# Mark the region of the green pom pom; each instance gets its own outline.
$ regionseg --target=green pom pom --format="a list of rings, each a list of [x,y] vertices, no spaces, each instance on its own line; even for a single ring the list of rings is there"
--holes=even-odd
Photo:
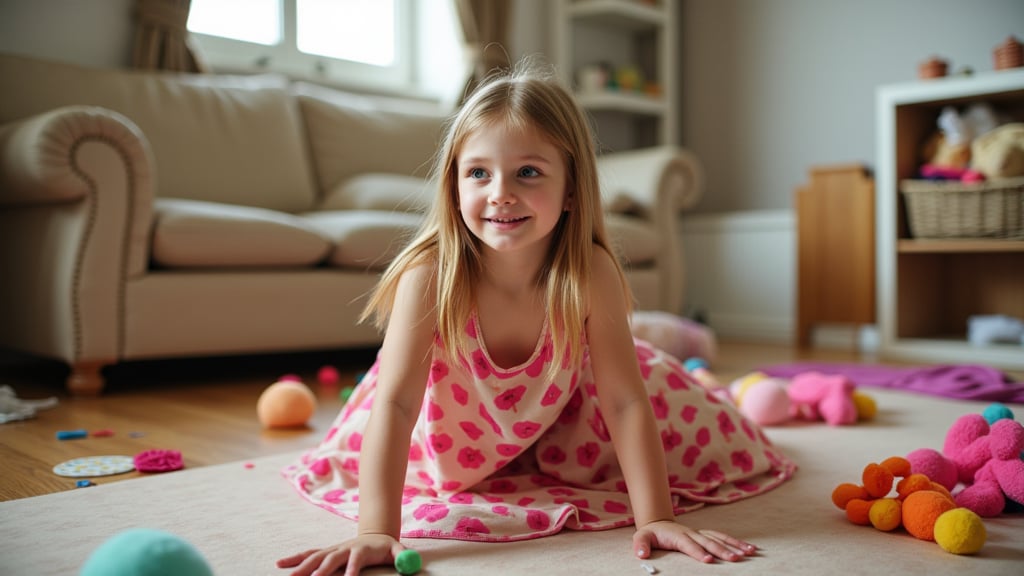
[[[991,425],[1001,419],[1014,419],[1014,415],[1010,408],[1003,404],[996,401],[985,408],[982,414],[986,421]]]
[[[346,386],[341,389],[339,393],[339,398],[342,403],[346,403],[354,391],[354,387],[350,386]]]
[[[402,550],[396,557],[395,562],[395,569],[403,576],[408,576],[418,573],[422,568],[422,559],[420,555],[417,551],[410,549]]]
[[[172,534],[152,529],[132,529],[113,536],[94,551],[81,569],[80,576],[213,576],[213,572],[199,551],[186,541]]]

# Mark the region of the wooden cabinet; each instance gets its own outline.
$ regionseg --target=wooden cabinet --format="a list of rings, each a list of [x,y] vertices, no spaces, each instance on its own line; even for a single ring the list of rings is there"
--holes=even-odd
[[[553,24],[555,61],[564,82],[572,87],[580,103],[593,118],[601,151],[615,151],[655,146],[678,144],[677,89],[677,56],[678,2],[673,0],[557,0],[553,4]],[[633,87],[630,82],[621,82],[619,77],[623,70],[635,72],[640,81]],[[606,82],[594,82],[592,72],[604,69]]]
[[[1024,369],[1024,343],[992,343],[976,346],[967,341],[969,316],[1003,314],[1024,320],[1024,240],[992,239],[914,239],[907,221],[906,207],[899,190],[901,180],[915,177],[920,163],[919,156],[922,143],[935,129],[940,111],[947,105],[963,107],[976,102],[986,102],[1015,121],[1024,121],[1024,69],[982,73],[969,78],[946,78],[880,87],[877,92],[877,237],[878,321],[880,332],[880,354],[884,357],[919,362],[960,363],[985,363],[1008,369]]]

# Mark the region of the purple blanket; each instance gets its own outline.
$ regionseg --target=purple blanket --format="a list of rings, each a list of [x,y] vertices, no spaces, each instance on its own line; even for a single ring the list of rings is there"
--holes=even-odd
[[[1009,403],[1024,403],[1024,382],[1013,382],[1003,373],[990,367],[981,365],[938,365],[923,367],[899,367],[859,364],[802,362],[776,365],[759,368],[761,372],[773,377],[790,378],[800,373],[815,371],[827,374],[842,374],[859,386],[887,388],[967,400],[987,401]]]

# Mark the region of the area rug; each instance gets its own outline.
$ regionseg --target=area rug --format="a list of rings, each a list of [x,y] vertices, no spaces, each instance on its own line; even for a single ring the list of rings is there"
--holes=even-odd
[[[859,482],[864,465],[924,447],[940,448],[947,428],[961,414],[982,412],[987,402],[961,401],[889,390],[872,391],[880,407],[876,420],[847,427],[831,427],[821,423],[796,423],[767,429],[768,436],[801,466],[793,480],[766,494],[733,504],[710,506],[680,518],[690,526],[723,529],[762,547],[759,556],[738,563],[702,565],[681,555],[658,552],[647,562],[663,574],[944,574],[1001,575],[1020,574],[1024,563],[1024,514],[985,519],[989,539],[976,556],[958,556],[946,552],[933,542],[918,540],[903,531],[888,533],[850,523],[830,501],[831,490],[841,482]],[[355,534],[355,524],[303,502],[281,477],[280,469],[297,457],[294,453],[252,460],[253,467],[235,463],[163,474],[0,504],[0,575],[74,575],[90,553],[111,536],[129,528],[146,527],[170,531],[196,545],[219,576],[286,574],[273,566],[276,558],[304,549],[328,545]],[[483,573],[507,575],[647,575],[640,562],[631,556],[631,527],[601,532],[568,532],[525,542],[492,544],[418,539],[405,541],[420,551],[426,564],[422,575],[478,576]],[[393,569],[375,568],[363,574],[396,574]]]

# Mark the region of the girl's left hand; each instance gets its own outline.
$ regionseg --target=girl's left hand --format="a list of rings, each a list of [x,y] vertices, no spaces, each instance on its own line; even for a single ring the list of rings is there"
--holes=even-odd
[[[633,548],[637,557],[643,559],[648,558],[653,549],[675,550],[683,553],[701,562],[710,563],[716,558],[726,561],[734,562],[756,554],[757,547],[751,544],[726,534],[712,530],[695,530],[674,521],[655,521],[638,528],[633,537]]]

